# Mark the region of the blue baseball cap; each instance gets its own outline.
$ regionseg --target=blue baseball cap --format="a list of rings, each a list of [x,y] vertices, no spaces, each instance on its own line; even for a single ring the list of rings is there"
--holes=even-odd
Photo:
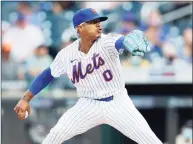
[[[108,17],[103,16],[99,16],[99,15],[94,9],[90,8],[84,8],[86,9],[82,9],[76,12],[73,17],[73,22],[74,28],[81,24],[81,23],[86,22],[93,20],[98,19],[101,21],[104,21],[108,19]]]

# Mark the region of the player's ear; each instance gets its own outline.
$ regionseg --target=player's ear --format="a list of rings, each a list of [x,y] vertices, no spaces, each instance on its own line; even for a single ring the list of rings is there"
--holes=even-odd
[[[81,25],[79,25],[77,29],[78,34],[79,33],[83,31],[83,26]]]

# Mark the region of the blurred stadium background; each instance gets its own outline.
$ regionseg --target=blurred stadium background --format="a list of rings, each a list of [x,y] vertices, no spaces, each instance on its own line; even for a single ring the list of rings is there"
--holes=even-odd
[[[2,82],[1,114],[2,124],[2,131],[1,140],[2,144],[40,144],[50,129],[64,112],[75,104],[76,100],[76,92],[70,80],[65,76],[63,76],[52,83],[45,89],[31,102],[32,110],[32,114],[24,121],[19,121],[13,111],[14,107],[25,91],[33,79],[45,68],[49,66],[59,50],[76,40],[71,21],[74,13],[80,8],[91,7],[95,9],[100,13],[109,17],[108,21],[103,23],[104,33],[114,32],[123,34],[124,35],[137,28],[143,30],[148,39],[152,45],[152,51],[143,58],[139,57],[133,57],[125,51],[120,57],[126,82],[126,87],[133,101],[156,134],[164,143],[171,144],[188,144],[192,143],[192,96],[191,90],[192,78],[192,2],[92,2],[48,2],[44,1],[36,2],[10,2],[2,1],[1,4],[2,13],[1,18],[2,50],[2,68],[1,74]],[[102,125],[91,130],[81,135],[74,137],[63,144],[134,144],[133,142],[121,134],[116,130],[106,125]]]

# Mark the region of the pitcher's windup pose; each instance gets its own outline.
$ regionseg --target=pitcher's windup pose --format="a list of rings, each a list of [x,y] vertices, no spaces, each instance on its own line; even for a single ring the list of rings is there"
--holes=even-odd
[[[107,124],[113,127],[131,139],[140,144],[162,144],[162,143],[153,132],[146,121],[136,108],[129,97],[126,90],[120,62],[119,55],[124,49],[129,51],[134,56],[143,56],[145,53],[150,51],[149,43],[147,41],[142,31],[136,30],[125,36],[117,34],[107,34],[109,35],[102,34],[102,28],[100,22],[107,20],[107,17],[101,17],[93,8],[85,8],[87,9],[82,9],[76,12],[73,18],[73,23],[74,27],[77,31],[79,38],[71,44],[59,52],[52,64],[39,75],[32,83],[28,90],[17,104],[14,109],[20,120],[24,120],[26,110],[30,115],[30,107],[29,103],[31,99],[49,84],[54,79],[66,73],[77,89],[77,93],[79,97],[77,104],[63,114],[55,126],[51,130],[43,142],[43,144],[60,144],[76,135],[83,133],[96,126],[103,124]]]

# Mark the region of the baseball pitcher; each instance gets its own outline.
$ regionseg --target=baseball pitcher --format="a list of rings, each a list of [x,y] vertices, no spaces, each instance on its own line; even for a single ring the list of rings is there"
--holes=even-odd
[[[118,34],[103,34],[102,31],[101,22],[106,20],[109,18],[101,16],[92,8],[78,10],[73,17],[73,24],[78,34],[79,38],[71,44],[60,51],[59,52],[54,60],[49,67],[42,72],[32,83],[27,91],[15,107],[14,110],[20,120],[24,120],[26,111],[30,114],[30,107],[29,103],[33,97],[39,93],[43,89],[54,79],[59,77],[64,74],[68,76],[77,89],[77,93],[79,98],[77,102],[73,107],[63,114],[55,126],[50,131],[50,132],[44,140],[42,144],[60,144],[76,135],[83,133],[96,126],[103,124],[107,124],[113,127],[134,141],[140,144],[163,144],[161,142],[151,129],[146,121],[136,108],[128,95],[125,87],[119,55],[123,50],[127,50],[134,56],[144,56],[145,53],[150,51],[150,47],[142,31],[135,30],[125,36]]]

